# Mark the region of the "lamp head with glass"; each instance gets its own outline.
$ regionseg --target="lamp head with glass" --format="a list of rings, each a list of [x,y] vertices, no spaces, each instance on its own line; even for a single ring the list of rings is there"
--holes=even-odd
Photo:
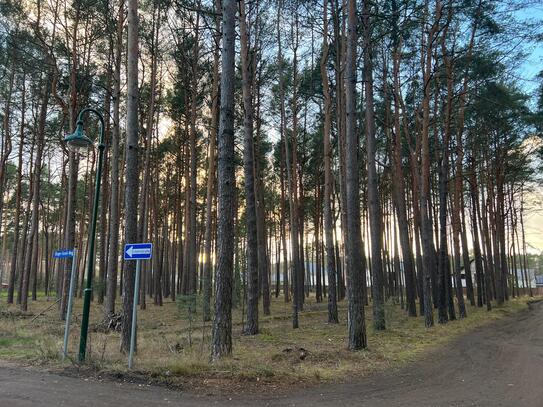
[[[78,153],[82,153],[89,149],[93,146],[93,141],[87,137],[83,129],[83,121],[78,121],[74,132],[65,136],[64,140],[67,144],[69,149],[74,152]]]

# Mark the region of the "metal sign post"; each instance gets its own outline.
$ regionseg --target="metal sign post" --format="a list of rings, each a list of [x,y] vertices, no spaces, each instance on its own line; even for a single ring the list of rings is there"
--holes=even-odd
[[[58,259],[65,258],[72,258],[72,264],[68,297],[67,309],[65,319],[65,329],[63,347],[62,360],[64,360],[67,355],[67,350],[69,333],[69,329],[72,309],[73,301],[73,292],[75,283],[75,279],[77,260],[77,255],[76,248],[72,250],[59,250],[55,251],[53,257]]]
[[[137,321],[137,310],[139,295],[140,276],[141,266],[141,261],[142,260],[138,259],[136,265],[135,285],[134,290],[133,304],[132,317],[131,332],[130,347],[128,363],[128,368],[131,369],[133,365],[133,356],[135,348],[136,325]]]
[[[130,346],[128,362],[128,368],[131,369],[133,365],[133,358],[135,347],[136,330],[137,320],[137,310],[139,295],[139,291],[141,268],[141,260],[151,259],[152,255],[152,243],[142,243],[138,244],[126,244],[124,251],[124,260],[136,260],[136,270],[134,292],[132,316],[131,333]]]

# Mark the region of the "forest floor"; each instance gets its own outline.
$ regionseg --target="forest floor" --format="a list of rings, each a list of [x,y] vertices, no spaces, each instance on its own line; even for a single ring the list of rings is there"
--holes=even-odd
[[[10,362],[0,362],[0,399],[3,405],[18,407],[52,405],[70,405],[130,407],[168,405],[199,407],[213,405],[248,406],[336,406],[340,405],[381,407],[498,406],[540,407],[543,399],[541,376],[543,363],[543,302],[532,303],[528,309],[525,299],[513,301],[507,308],[496,309],[484,320],[493,322],[467,324],[468,320],[482,320],[472,308],[472,318],[447,324],[462,332],[452,339],[447,327],[437,327],[426,332],[432,339],[430,345],[425,341],[412,356],[417,360],[397,369],[386,369],[366,377],[345,376],[342,383],[322,383],[295,389],[280,387],[271,392],[252,390],[241,392],[231,388],[215,393],[208,388],[185,391],[123,380],[110,380],[99,375],[79,378],[64,374],[52,373],[49,364],[47,370],[34,366],[26,367]],[[386,348],[397,353],[406,352],[385,339],[386,335],[379,337],[370,332],[370,350],[363,352],[366,362],[379,366],[398,367],[398,361],[390,355],[378,364],[371,355]],[[6,349],[12,348],[5,339],[5,320],[2,320],[2,359],[6,358]],[[393,337],[396,329],[407,328],[406,321],[390,324]],[[263,354],[255,357],[253,365],[265,363],[271,356]],[[236,355],[240,354],[248,345],[236,345]],[[405,334],[412,340],[421,339],[408,330]],[[362,366],[344,372],[367,372]],[[35,341],[36,356],[42,353]],[[409,342],[402,340],[402,348],[409,347]],[[350,354],[360,364],[359,354]],[[316,349],[305,359],[310,362]],[[344,344],[338,342],[335,347],[344,348]],[[143,365],[141,356],[137,365]],[[157,354],[160,358],[161,351],[157,348]],[[181,358],[181,354],[170,359]]]
[[[324,382],[339,382],[348,377],[362,377],[377,372],[400,368],[431,350],[439,347],[469,331],[525,309],[527,297],[512,300],[489,313],[483,309],[468,306],[468,318],[425,329],[422,317],[408,318],[398,305],[390,304],[386,306],[387,331],[379,332],[372,330],[371,307],[366,308],[368,335],[368,350],[351,353],[346,348],[346,319],[345,300],[339,304],[340,324],[327,324],[327,303],[315,303],[314,297],[309,297],[300,316],[300,329],[291,329],[291,304],[286,304],[280,299],[273,299],[271,316],[260,315],[260,334],[253,337],[241,336],[243,309],[234,310],[233,357],[215,364],[209,364],[211,325],[193,322],[201,319],[198,305],[196,315],[189,318],[183,301],[165,300],[162,308],[148,302],[147,309],[138,312],[138,350],[133,371],[127,371],[127,357],[119,352],[119,332],[103,332],[100,325],[103,313],[101,305],[92,304],[86,365],[81,366],[76,362],[81,316],[81,299],[75,301],[69,343],[69,357],[63,362],[60,357],[65,325],[58,318],[58,311],[53,299],[42,298],[29,302],[30,307],[27,313],[21,313],[16,305],[7,307],[4,299],[0,297],[0,359],[28,365],[41,366],[68,374],[116,378],[141,383],[155,383],[178,388],[204,388],[211,391],[225,389],[244,391],[256,387],[272,391],[278,387],[294,387]]]

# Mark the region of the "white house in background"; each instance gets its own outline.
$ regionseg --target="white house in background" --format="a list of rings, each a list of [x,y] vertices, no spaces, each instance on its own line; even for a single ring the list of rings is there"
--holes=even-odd
[[[528,268],[530,269],[526,269],[526,277],[528,281],[530,287],[534,288],[538,286],[536,282],[536,277],[539,278],[542,276],[535,276],[535,269]],[[516,269],[518,280],[518,284],[519,288],[528,288],[525,285],[523,275],[524,274],[522,269]],[[470,266],[472,277],[472,281],[475,282],[476,274],[475,266],[475,262],[471,260]],[[462,287],[466,287],[465,273],[462,269]],[[541,281],[541,285],[543,288],[543,281]]]
[[[529,283],[532,288],[539,287],[543,287],[543,276],[535,276],[535,269],[526,269],[526,275]],[[305,268],[306,272],[311,272],[314,278],[316,271],[316,264],[311,262],[305,262]],[[519,288],[525,288],[522,269],[517,269],[518,282]],[[472,260],[470,264],[472,279],[475,285],[476,277],[475,262]],[[271,284],[275,284],[276,276],[276,263],[272,263]],[[323,277],[326,285],[328,284],[327,273],[327,267],[321,265],[321,272],[325,274]],[[279,277],[281,285],[283,282],[283,265],[280,263],[280,272]],[[462,276],[462,286],[466,288],[465,272],[462,268],[461,278]],[[371,281],[369,278],[369,273],[367,273],[367,286],[371,288]],[[454,275],[451,276],[453,285],[455,284]],[[403,272],[403,263],[401,263],[402,270]],[[402,285],[404,284],[402,275]]]

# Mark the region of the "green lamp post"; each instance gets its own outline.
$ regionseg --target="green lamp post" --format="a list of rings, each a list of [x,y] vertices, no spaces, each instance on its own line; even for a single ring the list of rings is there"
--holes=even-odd
[[[96,228],[99,203],[99,198],[101,186],[101,179],[105,146],[104,141],[104,120],[102,115],[96,110],[92,108],[85,108],[79,113],[75,131],[71,134],[66,136],[64,140],[72,151],[77,151],[91,148],[94,144],[92,140],[85,135],[83,128],[83,117],[85,113],[94,113],[98,118],[100,122],[100,134],[98,148],[99,152],[95,183],[95,191],[92,215],[88,238],[89,241],[86,276],[86,286],[84,290],[84,296],[82,320],[79,353],[79,361],[83,362],[85,359],[89,320],[91,295],[92,291],[92,280],[94,265],[94,255]]]

